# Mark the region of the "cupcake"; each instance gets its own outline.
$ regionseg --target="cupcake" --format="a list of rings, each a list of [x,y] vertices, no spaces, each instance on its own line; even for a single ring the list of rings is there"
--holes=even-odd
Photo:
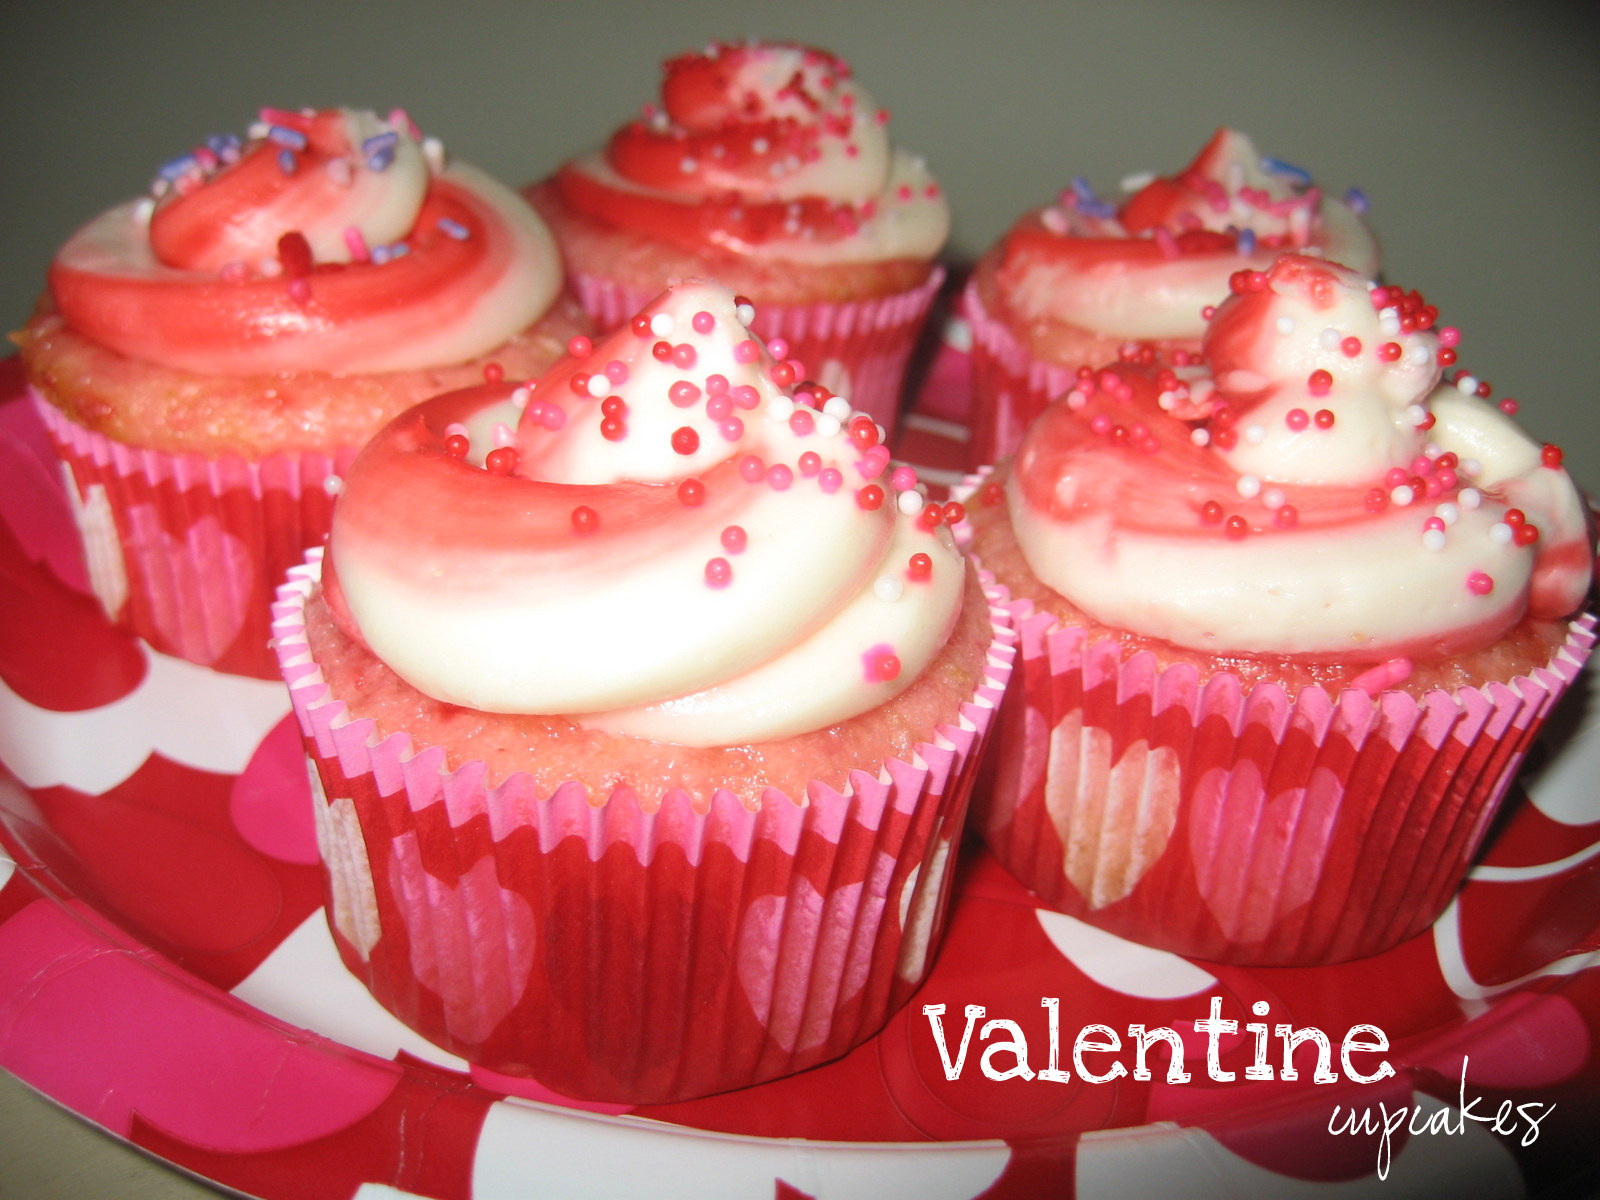
[[[976,823],[1001,862],[1051,906],[1134,941],[1218,962],[1319,965],[1376,953],[1425,928],[1450,901],[1541,721],[1589,653],[1594,618],[1581,616],[1593,568],[1593,530],[1557,448],[1530,440],[1468,374],[1441,383],[1458,338],[1415,293],[1365,284],[1348,269],[1288,254],[1265,272],[1240,272],[1203,340],[1208,371],[1118,365],[1089,375],[1039,417],[1016,456],[979,487],[971,512],[975,553],[1010,594],[1022,655],[996,738],[998,775]]]
[[[561,260],[546,227],[516,194],[463,163],[444,164],[437,142],[423,140],[404,113],[264,111],[246,141],[218,137],[162,168],[151,196],[116,207],[79,230],[57,253],[39,309],[17,338],[31,391],[68,469],[94,584],[107,610],[161,651],[221,670],[276,678],[276,662],[268,646],[271,595],[287,570],[326,534],[333,485],[366,438],[395,414],[427,397],[498,373],[536,375],[591,325],[573,300],[562,297]]]
[[[1303,170],[1260,155],[1245,134],[1220,128],[1192,164],[1176,176],[1126,182],[1132,193],[1120,206],[1099,199],[1082,179],[1061,194],[1057,202],[1028,214],[980,259],[963,300],[974,330],[974,463],[991,463],[1015,451],[1028,421],[1072,385],[1080,368],[1095,368],[1137,351],[1182,364],[1198,351],[1205,324],[1204,312],[1228,295],[1228,279],[1237,270],[1264,269],[1279,252],[1319,255],[1373,278],[1379,266],[1378,246],[1362,218],[1366,203],[1354,192],[1346,202],[1324,194]]]
[[[783,43],[717,44],[666,62],[660,104],[646,104],[640,118],[619,129],[602,150],[574,159],[526,193],[555,231],[587,310],[605,327],[628,320],[669,281],[694,276],[715,279],[755,303],[757,336],[780,342],[807,373],[886,427],[893,428],[908,356],[943,274],[933,261],[949,234],[949,212],[942,193],[922,161],[890,145],[886,112],[853,80],[848,63],[822,51]]]
[[[1010,666],[1009,634],[951,537],[960,509],[928,501],[910,469],[892,467],[875,425],[834,397],[818,409],[792,390],[794,371],[748,332],[752,313],[723,288],[692,280],[675,287],[593,348],[580,344],[536,385],[486,384],[431,400],[390,423],[353,464],[336,507],[326,560],[295,573],[279,597],[276,644],[321,788],[316,803],[335,939],[348,968],[404,1023],[485,1071],[528,1080],[532,1092],[621,1103],[661,1103],[756,1083],[839,1056],[877,1031],[923,976],[939,934],[978,748]]]

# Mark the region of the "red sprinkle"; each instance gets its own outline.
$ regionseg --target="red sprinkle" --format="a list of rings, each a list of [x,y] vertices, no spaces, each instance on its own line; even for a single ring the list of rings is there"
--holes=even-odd
[[[822,461],[819,455],[813,451],[806,451],[799,456],[798,463],[802,475],[809,478],[818,474],[822,467]]]
[[[673,348],[669,342],[663,340],[659,340],[652,346],[652,354],[655,359],[662,362],[670,360],[672,356]]]
[[[864,452],[878,443],[878,434],[875,422],[867,415],[857,415],[849,423],[848,432],[849,439],[858,450]]]
[[[775,363],[769,372],[769,376],[773,383],[782,388],[786,388],[792,386],[796,380],[794,368],[785,360],[784,362]]]
[[[1326,396],[1331,389],[1333,381],[1331,373],[1323,369],[1318,369],[1311,372],[1307,381],[1308,389],[1311,395],[1318,397]]]
[[[1381,488],[1372,488],[1365,495],[1365,506],[1368,512],[1375,513],[1379,512],[1386,508],[1389,502],[1388,492]]]
[[[651,327],[651,319],[648,314],[640,313],[631,320],[631,329],[635,335],[642,338],[654,336]]]
[[[928,580],[931,576],[933,563],[929,555],[919,552],[910,556],[906,572],[907,577],[913,581],[919,582]]]
[[[1340,346],[1342,352],[1346,357],[1355,358],[1361,353],[1362,347],[1361,339],[1354,336],[1347,336],[1341,341]]]
[[[1553,469],[1561,468],[1564,460],[1564,452],[1558,444],[1545,443],[1541,451],[1541,461],[1544,466]]]
[[[1222,521],[1224,513],[1222,505],[1216,501],[1208,501],[1201,507],[1200,515],[1203,522],[1209,524],[1216,524]]]
[[[578,505],[571,511],[571,522],[575,531],[581,534],[589,534],[594,532],[598,529],[599,521],[599,514],[592,508],[585,505]]]
[[[938,527],[943,519],[943,506],[936,502],[930,502],[925,505],[916,518],[916,524],[918,528],[930,532]]]
[[[456,458],[464,458],[470,448],[470,441],[465,435],[457,433],[448,435],[444,440],[443,447],[447,455]]]
[[[517,452],[513,447],[505,446],[490,450],[485,459],[485,469],[492,474],[501,475],[508,475],[514,468],[517,461]]]
[[[766,467],[762,460],[756,455],[745,455],[739,462],[739,472],[742,479],[749,483],[757,483],[762,481],[766,474]]]
[[[484,365],[483,374],[486,382],[490,384],[500,384],[504,379],[504,367],[497,362],[491,362]]]
[[[602,415],[609,418],[621,418],[627,415],[628,407],[624,399],[620,395],[612,394],[603,399],[600,407]]]
[[[1505,513],[1503,519],[1504,523],[1515,528],[1523,525],[1526,521],[1526,515],[1522,510],[1515,508],[1510,508]]]
[[[1539,539],[1539,531],[1537,527],[1531,524],[1525,523],[1517,526],[1513,532],[1513,541],[1518,546],[1529,546]]]
[[[882,488],[875,484],[868,484],[857,491],[856,496],[858,506],[867,511],[874,511],[880,508],[884,500],[884,493]]]
[[[1520,406],[1519,402],[1512,398],[1508,397],[1498,401],[1498,406],[1500,410],[1508,415],[1514,416],[1519,412]]]
[[[1326,430],[1332,428],[1335,423],[1335,415],[1331,410],[1325,409],[1319,409],[1314,416],[1315,425],[1320,429]]]
[[[984,507],[993,507],[1004,502],[1004,489],[998,482],[988,481],[981,489],[979,495],[980,504]]]
[[[694,347],[687,343],[681,343],[671,349],[671,362],[680,369],[688,369],[694,366],[697,360],[697,353]]]
[[[1292,528],[1298,524],[1298,512],[1296,508],[1286,504],[1277,509],[1274,515],[1275,524],[1283,528]]]
[[[700,439],[698,432],[691,427],[685,426],[677,429],[671,436],[671,444],[674,451],[681,455],[692,455],[699,449]]]
[[[679,501],[686,506],[695,507],[703,503],[705,498],[705,489],[703,483],[696,478],[691,477],[683,480],[679,485],[677,491]]]
[[[579,334],[571,338],[567,345],[567,351],[570,356],[581,359],[589,356],[593,351],[593,342],[588,336]],[[646,320],[646,329],[649,324]]]
[[[1224,530],[1227,537],[1233,540],[1243,539],[1248,532],[1248,524],[1242,516],[1234,515],[1228,517],[1224,525]]]
[[[1437,354],[1437,361],[1441,367],[1449,367],[1453,365],[1457,362],[1457,354],[1455,350],[1448,347],[1442,347]]]
[[[1494,582],[1491,576],[1483,572],[1473,572],[1468,575],[1466,583],[1468,588],[1473,594],[1481,596],[1490,594],[1494,587]]]
[[[1378,347],[1377,356],[1381,362],[1394,362],[1400,358],[1402,351],[1400,345],[1394,342],[1385,342]]]
[[[951,500],[944,505],[943,518],[945,523],[954,526],[960,523],[966,519],[966,509],[962,503]]]

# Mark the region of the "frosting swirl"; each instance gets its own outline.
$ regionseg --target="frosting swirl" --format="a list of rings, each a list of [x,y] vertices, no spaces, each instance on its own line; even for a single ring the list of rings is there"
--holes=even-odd
[[[642,117],[619,130],[603,150],[562,166],[555,185],[572,208],[620,227],[644,231],[692,251],[710,248],[741,255],[756,253],[808,264],[933,257],[950,231],[948,206],[924,163],[889,144],[886,114],[853,79],[847,62],[819,50],[786,43],[716,44],[666,62],[660,105],[646,105]]]
[[[1203,310],[1226,294],[1227,278],[1238,269],[1264,269],[1277,254],[1287,251],[1320,255],[1370,277],[1377,273],[1379,257],[1375,240],[1352,205],[1324,194],[1302,170],[1260,156],[1244,133],[1220,128],[1194,161],[1179,175],[1150,179],[1118,208],[1098,199],[1081,179],[1056,204],[1032,213],[1008,233],[997,250],[996,281],[1005,305],[1022,322],[1063,322],[1107,337],[1151,340],[1200,338],[1204,328]]]
[[[1239,272],[1203,341],[1210,371],[1123,366],[1092,373],[1044,413],[1025,438],[1007,488],[1018,543],[1038,577],[1095,619],[1179,645],[1215,653],[1282,654],[1360,662],[1452,653],[1490,644],[1526,616],[1555,619],[1576,611],[1588,590],[1594,554],[1582,502],[1555,449],[1532,441],[1464,375],[1442,383],[1443,368],[1455,363],[1456,330],[1435,328],[1436,312],[1415,293],[1365,284],[1353,272],[1318,259],[1286,254],[1266,272]]]
[[[443,165],[436,143],[425,142],[402,112],[381,120],[373,113],[346,109],[294,112],[268,109],[246,143],[220,137],[164,167],[151,198],[121,204],[88,224],[62,246],[48,279],[56,306],[71,328],[128,357],[191,371],[238,375],[280,371],[391,372],[458,363],[485,354],[548,310],[561,285],[560,259],[544,223],[512,192],[466,164]]]
[[[793,393],[794,369],[748,333],[751,311],[720,286],[693,281],[678,285],[597,346],[576,338],[571,354],[535,385],[476,388],[422,404],[381,431],[352,467],[335,513],[329,552],[330,606],[344,625],[407,682],[436,699],[493,712],[559,714],[604,730],[695,746],[740,744],[824,728],[881,704],[909,685],[942,648],[960,612],[965,570],[946,523],[957,514],[927,500],[909,468],[891,468],[879,428],[824,392]]]

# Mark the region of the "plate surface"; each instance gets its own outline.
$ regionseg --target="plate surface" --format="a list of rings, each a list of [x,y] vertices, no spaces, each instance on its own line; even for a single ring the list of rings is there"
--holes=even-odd
[[[67,501],[12,364],[0,364],[0,903],[0,1066],[102,1128],[198,1176],[265,1200],[410,1194],[446,1200],[594,1196],[867,1197],[1181,1197],[1518,1196],[1558,1189],[1600,1161],[1593,1139],[1600,1103],[1600,707],[1590,670],[1561,705],[1471,879],[1433,929],[1379,957],[1316,970],[1221,967],[1139,947],[1043,909],[975,845],[964,849],[950,930],[930,980],[880,1036],[840,1061],[757,1089],[640,1110],[573,1105],[523,1084],[478,1073],[399,1027],[340,966],[324,921],[304,762],[283,689],[160,656],[107,624],[90,592]],[[1072,1054],[1084,1025],[1172,1027],[1184,1041],[1188,1082],[1168,1082],[1165,1060],[1151,1054],[1149,1079],[1083,1080],[1132,1053]],[[1327,1032],[1335,1082],[1313,1082],[1314,1045],[1297,1051],[1298,1080],[1245,1078],[1257,1044],[1245,1022],[1266,1024],[1271,1067],[1282,1064],[1276,1025]],[[959,428],[937,404],[906,433],[906,452],[931,465],[960,466]],[[1338,1050],[1354,1025],[1381,1029],[1390,1049],[1355,1057],[1358,1072],[1387,1060],[1396,1073],[1371,1084],[1353,1083]],[[1214,1002],[1239,1028],[1216,1038],[1220,1083],[1209,1070],[1202,1020]],[[1052,1012],[1063,1081],[1049,1079]]]

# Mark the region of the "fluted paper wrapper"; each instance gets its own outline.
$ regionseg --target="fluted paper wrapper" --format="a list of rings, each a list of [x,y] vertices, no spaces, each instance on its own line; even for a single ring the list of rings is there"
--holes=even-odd
[[[1594,617],[1574,621],[1564,647],[1546,667],[1508,682],[1412,695],[1243,685],[1235,675],[1219,672],[1202,683],[1192,665],[1160,668],[1149,651],[1124,659],[1120,646],[1014,600],[1020,658],[995,735],[995,778],[974,808],[978,831],[1003,864],[1051,907],[1139,943],[1218,962],[1260,965],[1327,964],[1375,954],[1422,930],[1442,912],[1461,883],[1516,770],[1551,706],[1578,673],[1594,641]]]
[[[789,357],[801,361],[811,379],[821,383],[888,430],[894,430],[899,416],[907,367],[927,315],[943,281],[945,270],[938,266],[918,288],[885,296],[844,302],[820,302],[803,305],[756,303],[751,329],[765,341],[781,338],[788,344]],[[571,280],[582,305],[604,330],[625,323],[655,298],[655,294],[629,288],[592,274],[576,273]]]
[[[34,402],[69,475],[69,493],[87,557],[91,582],[109,617],[141,637],[158,651],[230,673],[277,679],[277,660],[269,645],[273,593],[288,570],[327,535],[333,500],[328,481],[341,475],[357,453],[354,447],[334,453],[277,454],[263,459],[164,452],[125,444],[80,426],[35,393]]]
[[[369,720],[352,720],[310,657],[303,631],[303,606],[321,572],[319,551],[281,588],[275,623],[278,654],[315,770],[317,826],[328,877],[330,923],[345,963],[384,1007],[429,1040],[492,1072],[525,1078],[568,1098],[641,1104],[668,1102],[758,1083],[835,1058],[874,1034],[923,978],[940,935],[980,745],[1009,673],[1015,641],[999,609],[986,680],[910,762],[889,760],[876,777],[856,771],[844,791],[812,782],[800,804],[772,790],[753,811],[728,792],[700,798],[673,790],[652,806],[625,788],[600,797],[571,782],[541,796],[523,773],[491,786],[481,760],[448,769],[443,748],[419,746],[405,733],[378,739]]]
[[[973,400],[970,419],[973,463],[994,463],[1018,450],[1024,431],[1049,403],[1070,389],[1077,380],[1077,367],[1050,363],[1035,358],[1002,322],[990,315],[982,303],[975,283],[969,283],[961,299],[962,312],[971,327],[972,382]]]

